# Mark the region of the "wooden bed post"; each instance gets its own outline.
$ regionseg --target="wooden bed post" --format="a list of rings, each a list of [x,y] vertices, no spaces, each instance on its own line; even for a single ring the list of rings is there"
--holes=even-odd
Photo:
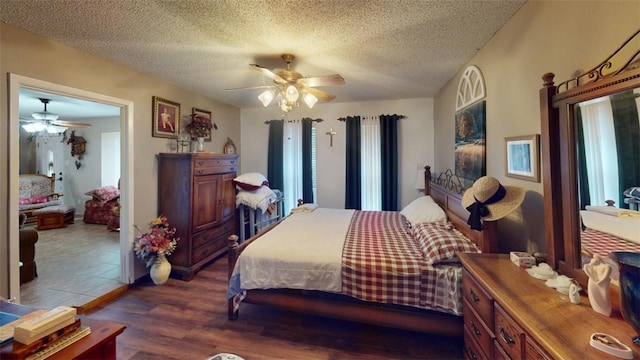
[[[230,279],[234,270],[235,266],[238,256],[238,239],[239,239],[237,235],[232,235],[227,239],[229,240],[228,255],[228,279]],[[234,310],[233,302],[233,298],[228,299],[228,320],[236,320],[238,317],[238,312]]]
[[[431,192],[430,188],[431,184],[431,180],[432,176],[431,171],[431,167],[428,165],[427,164],[424,168],[425,172],[424,173],[424,181],[425,191],[425,195],[429,195]]]

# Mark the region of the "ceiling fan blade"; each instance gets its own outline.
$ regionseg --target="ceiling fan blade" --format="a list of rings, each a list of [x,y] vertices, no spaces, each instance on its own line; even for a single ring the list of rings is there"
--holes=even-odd
[[[83,123],[75,122],[60,120],[54,120],[56,121],[51,121],[51,124],[54,125],[66,127],[83,128],[91,127],[92,125],[87,123]]]
[[[325,101],[330,101],[334,99],[335,99],[335,95],[328,93],[318,89],[308,87],[302,91],[307,92],[313,95],[320,100]]]
[[[311,77],[298,79],[297,82],[303,85],[311,87],[326,86],[345,85],[345,80],[341,75],[337,74],[332,75],[317,77]]]
[[[270,78],[275,82],[281,84],[285,84],[288,82],[275,73],[268,69],[260,66],[256,64],[250,64],[251,67],[262,72],[263,74],[264,75]]]
[[[262,89],[271,88],[274,86],[270,85],[262,85],[260,86],[243,87],[239,88],[224,89],[227,91],[239,91],[243,90]]]

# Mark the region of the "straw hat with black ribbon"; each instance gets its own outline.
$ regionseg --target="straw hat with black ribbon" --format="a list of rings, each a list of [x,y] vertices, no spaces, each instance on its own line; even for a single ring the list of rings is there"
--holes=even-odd
[[[470,213],[467,223],[473,229],[478,230],[482,230],[482,221],[493,221],[504,217],[520,206],[524,199],[525,191],[523,188],[516,186],[507,186],[503,185],[495,178],[488,176],[483,176],[476,180],[471,188],[466,190],[462,197],[461,203]]]

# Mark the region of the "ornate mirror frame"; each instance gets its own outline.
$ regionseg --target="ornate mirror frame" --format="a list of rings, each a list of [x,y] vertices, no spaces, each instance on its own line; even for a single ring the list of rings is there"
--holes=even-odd
[[[578,199],[576,161],[576,152],[575,105],[584,101],[640,87],[640,30],[638,30],[617,50],[602,63],[581,75],[555,86],[553,80],[555,74],[547,73],[543,75],[543,87],[540,91],[541,117],[541,143],[547,260],[550,265],[564,274],[577,280],[586,290],[588,278],[581,268],[580,221]]]

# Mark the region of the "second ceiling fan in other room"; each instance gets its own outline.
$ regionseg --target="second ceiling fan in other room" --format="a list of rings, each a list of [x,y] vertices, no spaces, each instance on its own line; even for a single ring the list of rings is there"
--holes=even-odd
[[[291,69],[291,64],[295,60],[295,56],[290,54],[283,54],[282,57],[286,64],[286,69],[275,71],[268,69],[256,64],[250,64],[251,67],[259,71],[264,75],[273,80],[273,85],[267,85],[229,89],[226,91],[231,91],[255,89],[267,89],[257,97],[266,108],[276,98],[280,107],[283,112],[288,112],[298,105],[298,101],[301,96],[307,107],[312,108],[318,100],[326,101],[330,101],[334,99],[335,95],[329,93],[318,89],[315,87],[343,85],[345,82],[344,78],[338,74],[316,77],[305,77],[301,74]]]
[[[59,120],[59,115],[48,111],[47,106],[51,99],[42,98],[38,98],[44,104],[44,111],[32,113],[32,119],[22,118],[21,117],[20,122],[25,130],[30,133],[38,133],[45,132],[50,134],[63,133],[68,127],[79,128],[84,128],[91,127],[92,124]]]

